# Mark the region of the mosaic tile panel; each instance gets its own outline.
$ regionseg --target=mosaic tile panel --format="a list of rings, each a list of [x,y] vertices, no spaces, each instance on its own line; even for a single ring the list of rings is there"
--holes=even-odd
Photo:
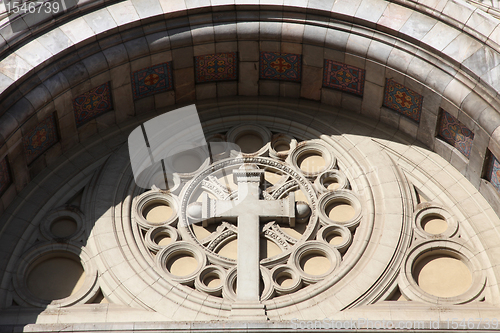
[[[469,158],[471,151],[474,133],[471,131],[457,119],[447,112],[443,111],[440,118],[440,122],[438,134],[439,136],[459,150],[462,154]]]
[[[195,57],[196,81],[198,83],[233,80],[237,80],[237,60],[235,52],[229,52],[227,53],[222,53],[198,56]]]
[[[40,122],[32,131],[28,133],[23,137],[23,141],[27,162],[30,163],[42,154],[58,141],[57,130],[54,115],[50,115]]]
[[[0,196],[3,195],[10,185],[11,185],[12,181],[7,162],[5,158],[4,159],[0,161]]]
[[[386,83],[384,95],[384,100],[383,105],[391,109],[404,115],[419,123],[421,114],[423,97],[417,93],[410,89],[390,79],[386,79]]]
[[[323,86],[326,87],[335,89],[361,96],[363,95],[365,78],[365,70],[363,69],[330,60],[325,59],[323,77]]]
[[[302,59],[300,54],[284,54],[273,52],[260,52],[260,60],[259,75],[261,79],[284,80],[288,81],[301,82]]]
[[[491,155],[491,159],[489,169],[487,174],[487,178],[499,193],[500,191],[500,163],[498,159],[492,154]]]
[[[107,82],[85,93],[80,95],[73,100],[74,111],[77,127],[81,126],[102,114],[109,111],[113,108],[112,104],[110,87],[110,83]]]
[[[171,62],[167,62],[136,71],[132,73],[132,83],[134,99],[137,99],[173,89]]]

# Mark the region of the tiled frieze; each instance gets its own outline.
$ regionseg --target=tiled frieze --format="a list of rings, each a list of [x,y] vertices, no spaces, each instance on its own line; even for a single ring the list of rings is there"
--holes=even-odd
[[[110,82],[107,82],[85,93],[80,95],[73,100],[73,106],[77,127],[81,126],[104,113],[109,111],[113,108],[110,89]]]
[[[498,159],[492,154],[491,155],[490,164],[488,167],[488,169],[486,177],[488,179],[498,192],[500,192],[500,163]]]
[[[470,157],[474,135],[474,133],[470,130],[457,119],[447,112],[443,110],[440,117],[438,135],[447,142],[451,145],[458,149],[462,154],[468,158]]]
[[[235,52],[230,52],[226,53],[221,53],[198,56],[195,57],[196,83],[235,80],[237,79],[237,58]]]
[[[132,84],[134,99],[137,99],[173,89],[172,69],[171,62],[167,62],[139,70],[132,73]]]
[[[325,59],[323,77],[323,86],[326,87],[335,89],[361,96],[363,96],[365,76],[365,71],[366,70],[349,65]]]
[[[57,129],[54,115],[52,114],[43,120],[32,130],[23,137],[23,141],[27,162],[30,163],[42,154],[58,141]]]
[[[298,54],[285,54],[273,52],[260,52],[260,66],[259,73],[260,79],[264,79],[281,80],[299,82],[301,81],[302,60],[302,56]]]
[[[391,79],[386,79],[386,82],[384,96],[383,105],[417,122],[420,121],[423,97],[421,95]]]

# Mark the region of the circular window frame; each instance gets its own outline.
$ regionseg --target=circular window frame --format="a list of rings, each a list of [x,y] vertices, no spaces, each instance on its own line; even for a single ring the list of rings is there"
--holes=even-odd
[[[68,243],[62,244],[46,243],[36,247],[22,257],[19,263],[13,282],[14,289],[16,293],[20,298],[22,302],[35,307],[65,307],[77,304],[84,304],[94,298],[99,290],[99,286],[97,282],[97,269],[95,265],[92,261],[91,256],[86,248],[76,244]],[[37,264],[54,257],[60,256],[74,259],[78,259],[85,273],[85,278],[83,283],[76,293],[65,298],[53,300],[44,300],[32,294],[27,285],[26,281],[32,268]]]
[[[458,233],[459,226],[457,222],[449,212],[443,208],[435,205],[427,206],[427,205],[422,208],[418,210],[414,213],[414,221],[416,230],[418,234],[424,238],[434,239],[445,238],[450,238],[454,236]],[[437,234],[433,234],[428,232],[423,228],[422,223],[424,219],[432,216],[436,216],[445,220],[447,224],[447,228],[444,232]]]
[[[156,254],[156,263],[171,280],[186,285],[193,286],[196,277],[206,265],[207,259],[205,255],[201,250],[191,243],[184,241],[178,241],[168,245]],[[168,260],[178,255],[182,255],[185,254],[194,257],[197,262],[197,266],[190,274],[183,276],[173,275],[167,268],[167,264]]]
[[[280,159],[281,160],[285,160],[292,150],[293,151],[297,146],[297,140],[291,136],[283,133],[279,133],[281,134],[274,135],[270,143],[269,150],[269,155],[274,158]],[[289,145],[289,149],[285,151],[281,151],[279,152],[275,149],[276,145],[281,143],[285,143]]]
[[[349,247],[352,243],[353,239],[352,233],[348,229],[348,228],[343,226],[337,225],[329,225],[321,227],[317,234],[317,240],[323,242],[328,245],[336,249],[341,253],[344,253]],[[328,235],[332,233],[336,233],[340,235],[343,239],[342,243],[335,245],[330,244],[327,240]]]
[[[479,296],[485,287],[486,279],[477,258],[467,247],[456,240],[449,239],[447,240],[428,240],[420,243],[413,247],[404,261],[399,276],[399,284],[404,294],[412,300],[419,300],[427,303],[456,305],[471,302]],[[471,274],[472,278],[471,286],[463,293],[459,295],[451,297],[439,297],[428,293],[418,286],[413,274],[414,268],[417,262],[435,254],[439,254],[451,257],[462,261],[468,268]]]
[[[290,294],[298,290],[302,287],[302,279],[299,272],[290,265],[281,265],[274,267],[271,271],[271,279],[273,283],[274,289],[277,295],[279,296],[283,295]],[[293,283],[287,287],[282,286],[277,283],[277,279],[284,274],[288,274],[291,278]]]
[[[269,129],[265,127],[253,124],[248,124],[246,125],[242,125],[231,128],[226,135],[228,143],[229,142],[236,144],[236,141],[243,135],[250,133],[257,135],[262,139],[263,145],[261,148],[254,152],[250,153],[244,153],[239,146],[242,156],[246,157],[257,156],[265,156],[268,151],[270,147],[270,143],[272,135]]]
[[[307,178],[314,178],[324,172],[335,168],[337,162],[336,158],[330,150],[316,139],[299,143],[295,149],[290,151],[287,161]],[[325,166],[320,170],[312,172],[306,171],[301,169],[298,162],[300,158],[309,154],[319,154],[323,158],[325,162]]]
[[[339,170],[335,169],[333,170],[326,170],[318,175],[314,182],[314,186],[318,193],[331,193],[337,191],[348,189],[349,183],[347,178],[343,172]],[[324,182],[329,179],[334,179],[338,181],[339,187],[334,190],[330,190],[325,187]]]
[[[152,228],[148,230],[144,238],[147,246],[151,251],[155,254],[162,249],[180,239],[180,236],[177,231],[173,227],[169,226],[157,226],[159,227]],[[159,245],[155,240],[157,236],[161,235],[166,233],[171,239],[171,243],[164,246]]]
[[[139,196],[134,203],[135,211],[134,217],[137,223],[144,229],[148,230],[155,227],[172,225],[176,223],[178,219],[179,206],[176,197],[172,195],[156,191],[149,191]],[[156,203],[156,202],[160,202],[165,203],[172,208],[174,212],[169,218],[164,221],[157,223],[150,222],[144,217],[143,212],[148,205]]]
[[[51,241],[63,241],[74,240],[83,235],[84,214],[75,207],[69,208],[63,208],[54,210],[49,213],[43,220],[40,226],[40,231],[42,235],[46,240]],[[59,220],[66,218],[73,220],[76,224],[76,230],[71,235],[64,237],[60,237],[56,235],[51,231],[51,227],[53,223]]]
[[[227,274],[225,269],[220,266],[214,265],[209,265],[204,267],[196,277],[195,280],[195,288],[198,290],[214,296],[222,296],[223,289]],[[210,287],[204,283],[205,278],[211,275],[217,275],[221,282],[217,287]]]
[[[237,296],[235,291],[233,287],[236,282],[237,274],[237,266],[233,266],[232,268],[227,271],[226,279],[223,284],[222,294],[224,298],[232,302],[237,302]],[[261,302],[265,301],[269,299],[273,296],[275,292],[271,276],[271,271],[267,268],[261,265],[260,266],[260,271],[262,279],[264,286],[260,299]]]
[[[309,241],[298,246],[291,255],[288,264],[299,273],[305,285],[314,284],[321,281],[326,277],[334,272],[340,264],[342,259],[340,253],[332,247],[320,241]],[[301,265],[301,261],[303,257],[309,254],[316,254],[316,253],[326,257],[330,263],[330,268],[324,273],[317,275],[309,274],[302,269]]]
[[[346,190],[337,190],[332,192],[326,192],[321,195],[318,200],[318,208],[319,212],[318,214],[323,225],[337,225],[344,226],[350,229],[356,228],[360,224],[362,217],[362,208],[361,204],[359,200],[352,191]],[[326,214],[326,210],[328,206],[335,202],[341,202],[349,204],[354,210],[354,215],[351,219],[342,222],[333,220]]]

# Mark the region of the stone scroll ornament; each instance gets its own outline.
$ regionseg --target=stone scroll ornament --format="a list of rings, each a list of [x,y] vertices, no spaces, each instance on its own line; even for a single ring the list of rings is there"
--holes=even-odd
[[[361,220],[362,207],[358,198],[349,188],[349,181],[338,167],[336,158],[327,143],[320,139],[299,142],[290,135],[275,133],[260,125],[240,125],[222,133],[205,138],[194,106],[189,106],[157,117],[145,123],[132,132],[129,138],[129,150],[135,183],[147,190],[135,199],[133,210],[133,224],[143,232],[136,233],[166,279],[188,286],[198,292],[225,299],[242,308],[253,308],[258,311],[260,302],[298,291],[323,280],[334,272],[342,262],[342,256],[349,249],[354,232]],[[248,138],[252,139],[255,147],[249,146]]]

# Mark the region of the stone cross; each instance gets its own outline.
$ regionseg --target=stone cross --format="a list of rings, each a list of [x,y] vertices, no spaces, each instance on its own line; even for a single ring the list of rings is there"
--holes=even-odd
[[[204,226],[221,219],[230,220],[237,220],[238,228],[237,267],[237,302],[259,302],[260,262],[259,250],[260,232],[260,219],[286,219],[293,226],[295,222],[295,201],[293,191],[286,199],[274,200],[261,200],[261,187],[264,176],[264,171],[253,164],[245,164],[233,172],[234,181],[238,186],[238,200],[217,200],[211,199],[205,194],[202,200],[202,217]]]

